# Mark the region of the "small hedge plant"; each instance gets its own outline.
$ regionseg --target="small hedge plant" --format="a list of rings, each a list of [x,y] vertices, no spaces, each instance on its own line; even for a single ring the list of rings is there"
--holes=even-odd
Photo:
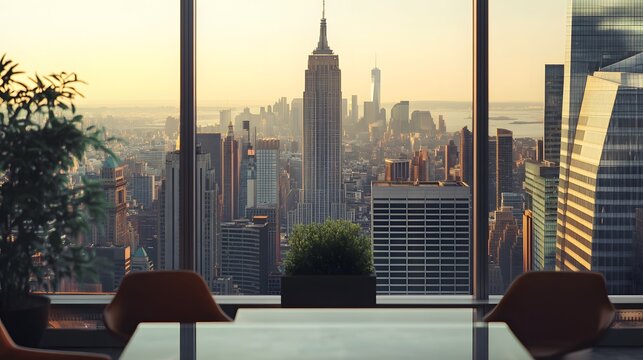
[[[285,261],[285,267],[286,275],[292,276],[301,275],[369,275],[374,273],[373,256],[370,239],[360,233],[360,227],[347,221],[335,220],[329,220],[322,224],[298,225],[293,231],[289,239],[290,249]]]

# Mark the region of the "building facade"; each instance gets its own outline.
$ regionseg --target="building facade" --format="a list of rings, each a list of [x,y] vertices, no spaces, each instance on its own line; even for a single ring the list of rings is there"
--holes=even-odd
[[[470,284],[470,249],[471,195],[469,186],[457,182],[409,183],[373,182],[372,187],[372,209],[371,226],[378,294],[414,295],[437,294],[469,294],[471,289]]]
[[[552,65],[545,65],[545,93],[544,116],[544,137],[543,152],[544,160],[555,163],[560,163],[560,146],[562,115],[563,98],[564,76],[564,65]]]

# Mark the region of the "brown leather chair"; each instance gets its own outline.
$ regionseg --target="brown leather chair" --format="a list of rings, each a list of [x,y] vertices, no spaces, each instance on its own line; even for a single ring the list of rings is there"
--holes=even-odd
[[[132,273],[124,277],[117,293],[110,304],[105,308],[103,316],[106,327],[116,335],[124,340],[129,340],[139,323],[146,322],[177,322],[184,323],[207,322],[225,322],[232,321],[215,302],[206,284],[199,274],[186,271],[152,271]]]
[[[0,322],[0,359],[23,360],[111,360],[110,356],[85,353],[42,350],[22,347],[15,344],[1,321]]]
[[[592,346],[610,326],[615,314],[615,310],[608,297],[605,280],[601,273],[589,272],[549,272],[529,272],[517,277],[499,303],[484,319],[488,322],[505,322],[530,353],[537,358],[551,358]]]

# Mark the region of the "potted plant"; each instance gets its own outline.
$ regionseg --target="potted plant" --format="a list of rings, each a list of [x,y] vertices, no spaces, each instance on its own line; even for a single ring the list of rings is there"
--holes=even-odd
[[[104,196],[99,184],[86,181],[79,185],[71,186],[69,172],[90,148],[111,154],[105,146],[103,130],[84,127],[72,101],[81,94],[75,89],[79,82],[75,74],[60,73],[44,77],[38,75],[25,79],[15,63],[4,56],[0,60],[0,318],[17,344],[28,346],[37,346],[48,322],[49,298],[32,294],[33,290],[47,291],[54,289],[60,279],[74,275],[85,276],[92,273],[93,255],[79,244],[80,235],[88,229],[90,219],[101,219],[104,215]]]
[[[285,260],[285,275],[282,279],[281,290],[282,307],[374,307],[376,302],[376,279],[374,275],[373,256],[370,240],[360,233],[360,226],[346,221],[329,220],[322,224],[301,225],[296,227],[289,238],[290,249]]]

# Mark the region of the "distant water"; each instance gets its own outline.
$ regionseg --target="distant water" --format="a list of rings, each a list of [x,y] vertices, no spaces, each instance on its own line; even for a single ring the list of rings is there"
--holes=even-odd
[[[543,138],[543,103],[521,102],[497,102],[490,104],[490,134],[495,134],[497,128],[503,128],[513,131],[515,137],[524,137]],[[89,117],[109,123],[109,118],[127,119],[131,127],[156,127],[163,126],[168,116],[178,116],[178,109],[174,107],[121,107],[113,108],[107,107],[80,109],[85,112]],[[465,126],[472,127],[471,104],[470,102],[424,101],[410,101],[410,111],[421,110],[430,110],[437,126],[439,115],[444,115],[448,132],[454,132]],[[197,108],[197,126],[219,126],[219,111],[230,107],[209,106]],[[384,103],[382,107],[386,108],[388,118],[394,103]],[[242,112],[244,107],[231,108],[233,117]],[[259,112],[260,106],[256,105],[251,105],[247,107],[255,114]],[[360,106],[360,114],[363,114],[363,110]]]

